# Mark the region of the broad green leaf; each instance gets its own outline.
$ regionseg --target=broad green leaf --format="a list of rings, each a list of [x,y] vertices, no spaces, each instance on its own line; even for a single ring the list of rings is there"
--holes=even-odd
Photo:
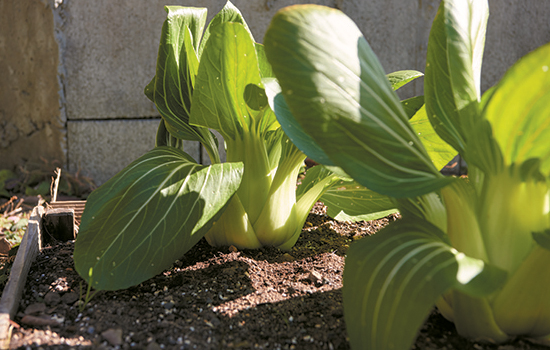
[[[154,92],[156,80],[156,75],[146,86],[144,89],[144,93],[149,100],[154,103]]]
[[[274,77],[273,73],[272,68],[267,59],[267,57],[265,53],[265,49],[263,45],[258,43],[255,43],[256,52],[258,60],[259,67],[261,74],[262,78],[272,78]]]
[[[328,156],[324,153],[322,149],[315,141],[301,126],[291,112],[281,92],[280,86],[275,79],[268,78],[263,80],[271,109],[275,112],[278,122],[285,133],[289,138],[302,152],[315,161],[320,164],[327,165],[334,165]]]
[[[219,162],[219,156],[215,147],[216,143],[212,134],[206,129],[189,124],[189,119],[194,82],[198,70],[199,62],[196,52],[202,31],[206,21],[206,8],[188,8],[173,6],[164,7],[168,13],[167,18],[163,25],[157,60],[156,74],[153,82],[149,83],[145,89],[145,95],[154,102],[159,112],[165,121],[166,128],[172,136],[180,139],[198,141],[204,145],[213,162]],[[154,84],[154,91],[151,92],[152,84]]]
[[[223,8],[214,17],[210,22],[206,29],[204,33],[202,42],[197,50],[198,56],[201,57],[204,50],[205,46],[208,41],[212,31],[218,25],[230,22],[239,23],[244,26],[246,30],[249,34],[252,40],[254,40],[251,32],[239,9],[233,5],[230,1],[227,1]]]
[[[510,68],[495,88],[483,111],[483,115],[491,123],[493,134],[502,151],[506,164],[520,164],[531,158],[541,158],[541,172],[547,176],[550,175],[550,111],[550,43],[521,58],[512,68]]]
[[[402,101],[401,102],[404,110],[409,120],[424,106],[424,96],[414,96],[416,97],[409,98]]]
[[[198,41],[206,20],[206,9],[199,9],[175,7],[166,7],[168,15],[162,29],[157,61],[157,66],[155,80],[154,101],[160,114],[167,121],[167,129],[174,135],[182,139],[199,140],[193,127],[189,126],[189,116],[193,86],[192,81],[197,73],[198,62],[193,45],[193,41]],[[189,28],[196,28],[201,27],[194,34]]]
[[[549,229],[539,232],[532,232],[533,238],[537,243],[539,245],[545,249],[550,251],[550,229]]]
[[[226,141],[235,139],[240,135],[254,129],[255,122],[260,120],[267,105],[267,99],[262,83],[254,43],[249,33],[244,26],[238,23],[225,23],[214,26],[211,30],[209,39],[204,49],[196,81],[196,85],[191,112],[191,123],[214,129],[220,132]]]
[[[415,79],[423,76],[423,73],[413,70],[404,70],[402,71],[397,71],[386,75],[394,91],[405,85]]]
[[[385,349],[405,350],[410,349],[421,326],[436,302],[445,291],[454,289],[475,297],[483,297],[498,289],[503,283],[506,277],[504,272],[486,264],[481,260],[470,258],[452,248],[441,231],[427,222],[420,220],[415,221],[402,219],[393,223],[374,235],[360,240],[351,245],[346,258],[344,273],[343,299],[345,319],[352,349],[387,350]]]
[[[436,131],[441,138],[453,146],[459,153],[463,154],[468,140],[468,135],[473,128],[478,116],[478,104],[480,97],[480,79],[481,67],[488,13],[488,5],[486,0],[466,0],[462,1],[441,1],[440,6],[430,32],[424,82],[427,113]]]
[[[425,106],[422,106],[410,120],[411,124],[429,155],[436,168],[441,170],[443,167],[451,161],[456,154],[454,148],[444,141],[439,136],[435,131],[427,115]]]
[[[196,164],[191,157],[176,148],[168,147],[157,147],[138,159],[91,194],[88,198],[74,252],[75,267],[80,275],[87,279],[94,289],[103,290],[123,289],[147,280],[167,268],[200,240],[221,214],[226,204],[239,187],[242,174],[242,164],[228,163],[205,166]]]
[[[395,196],[412,196],[432,191],[445,185],[448,181],[435,168],[410,124],[399,99],[393,90],[377,58],[353,21],[340,11],[316,5],[299,5],[286,8],[278,12],[272,20],[264,41],[267,56],[282,89],[282,93],[292,113],[301,126],[323,149],[333,163],[339,166],[353,178],[366,187],[383,194]]]
[[[359,221],[364,220],[366,221],[375,220],[389,215],[398,212],[396,204],[390,197],[379,194],[364,187],[352,180],[340,180],[329,188],[319,199],[327,206],[327,215],[339,221]]]

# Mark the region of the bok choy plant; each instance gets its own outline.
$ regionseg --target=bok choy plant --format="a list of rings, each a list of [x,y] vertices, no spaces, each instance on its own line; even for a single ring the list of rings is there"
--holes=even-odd
[[[157,134],[156,147],[135,161],[91,194],[87,202],[74,252],[75,269],[95,289],[121,289],[137,284],[163,271],[190,249],[204,236],[212,246],[233,245],[239,248],[256,248],[267,245],[289,250],[297,240],[310,209],[324,192],[328,190],[326,202],[337,201],[339,210],[348,202],[359,210],[340,213],[354,217],[365,214],[382,216],[395,205],[377,195],[367,196],[378,200],[361,200],[360,196],[366,191],[350,179],[342,179],[326,168],[316,167],[309,170],[297,190],[297,178],[306,157],[286,136],[269,105],[265,86],[276,88],[263,46],[255,42],[249,28],[237,8],[228,2],[206,27],[206,8],[166,7],[168,15],[162,29],[155,76],[145,89],[146,96],[154,102],[162,118]],[[212,166],[200,165],[183,150],[183,140],[199,141],[210,157]],[[217,130],[224,138],[227,162],[221,162],[217,141],[210,129]],[[353,202],[341,200],[347,196],[357,196]]]
[[[498,343],[519,336],[548,339],[550,332],[550,191],[550,43],[520,59],[495,86],[482,95],[480,89],[480,75],[488,12],[487,0],[442,0],[430,32],[424,83],[425,106],[419,109],[411,120],[385,77],[382,66],[355,24],[340,11],[314,5],[289,7],[281,10],[273,18],[264,40],[266,53],[282,91],[276,97],[286,109],[275,110],[281,123],[296,123],[302,128],[285,130],[294,139],[309,137],[314,141],[299,147],[308,155],[322,154],[329,163],[338,167],[365,187],[394,199],[403,217],[375,234],[352,244],[346,257],[343,292],[345,320],[353,349],[409,349],[433,306],[455,324],[458,332],[468,338]],[[413,123],[414,118],[428,118],[434,132],[468,162],[468,177],[443,177],[437,170],[435,152],[429,152]]]

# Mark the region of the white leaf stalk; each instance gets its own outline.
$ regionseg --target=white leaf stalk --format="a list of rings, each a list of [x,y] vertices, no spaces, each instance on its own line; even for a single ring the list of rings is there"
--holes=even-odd
[[[537,338],[550,335],[550,299],[546,296],[550,288],[550,269],[544,267],[550,263],[550,251],[537,244],[532,234],[550,229],[550,191],[547,183],[543,178],[522,172],[521,168],[512,165],[500,172],[482,177],[471,176],[469,180],[460,181],[442,190],[442,195],[447,211],[447,233],[453,247],[469,256],[480,259],[507,272],[508,280],[501,289],[485,298],[474,298],[455,290],[447,292],[436,304],[444,316],[455,324],[459,333],[470,338],[492,342],[502,342],[519,335]],[[474,183],[481,178],[481,183]]]
[[[205,236],[210,245],[217,246],[233,245],[240,249],[253,249],[265,246],[272,246],[287,250],[291,249],[299,237],[308,213],[327,187],[338,180],[337,176],[331,174],[323,177],[297,201],[296,194],[297,178],[306,157],[280,130],[263,133],[258,132],[256,127],[238,137],[227,140],[227,162],[244,162],[244,170],[242,184],[226,210]]]

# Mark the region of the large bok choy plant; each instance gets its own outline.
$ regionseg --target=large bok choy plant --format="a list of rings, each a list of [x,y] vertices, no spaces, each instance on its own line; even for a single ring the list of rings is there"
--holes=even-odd
[[[291,138],[311,137],[315,142],[300,146],[307,155],[322,152],[327,159],[365,187],[395,199],[403,217],[376,234],[352,244],[346,257],[343,292],[345,320],[353,349],[408,349],[433,306],[456,325],[457,331],[464,337],[498,343],[519,336],[548,339],[550,332],[550,191],[550,44],[541,47],[518,61],[493,88],[480,95],[480,75],[488,11],[487,0],[442,0],[430,32],[424,83],[425,104],[410,121],[387,81],[379,61],[354,23],[340,11],[318,6],[294,6],[279,11],[272,20],[264,40],[267,56],[283,92],[276,97],[290,112],[276,111],[282,125],[287,118],[302,127],[299,131],[287,130]],[[411,121],[421,115],[427,117],[438,136],[468,161],[469,177],[455,178],[441,176]]]
[[[298,174],[306,157],[285,135],[269,105],[264,80],[274,78],[262,45],[256,43],[240,12],[228,1],[206,28],[206,8],[165,7],[168,14],[162,30],[155,76],[145,89],[146,96],[154,102],[162,118],[158,129],[155,148],[132,163],[90,195],[83,215],[74,255],[76,270],[95,289],[121,289],[137,284],[163,271],[190,249],[204,236],[211,245],[233,245],[239,248],[256,248],[268,245],[290,250],[298,238],[308,213],[319,197],[328,189],[326,202],[338,201],[340,209],[347,202],[360,210],[346,212],[353,217],[360,214],[381,215],[392,209],[393,203],[382,198],[376,201],[360,200],[358,193],[369,192],[348,179],[342,179],[323,167],[311,168],[296,190]],[[183,151],[183,140],[199,141],[210,157],[212,166],[200,165]],[[227,162],[222,163],[217,141],[210,129],[217,130],[224,138]],[[354,202],[341,200],[347,196],[357,196]],[[267,85],[277,85],[266,80]]]

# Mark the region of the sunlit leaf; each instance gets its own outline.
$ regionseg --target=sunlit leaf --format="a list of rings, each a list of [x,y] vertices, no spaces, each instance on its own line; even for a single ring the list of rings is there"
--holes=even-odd
[[[541,172],[547,176],[550,175],[550,127],[550,67],[550,44],[546,44],[522,58],[509,70],[495,88],[483,112],[484,117],[491,123],[494,136],[500,146],[507,165],[514,163],[519,164],[531,158],[541,158]]]
[[[480,79],[482,58],[485,41],[485,34],[488,15],[488,5],[486,0],[465,0],[463,1],[441,1],[430,32],[424,82],[425,100],[428,116],[439,136],[454,147],[458,153],[463,154],[466,147],[469,131],[473,129],[478,118],[478,103],[480,99]]]

